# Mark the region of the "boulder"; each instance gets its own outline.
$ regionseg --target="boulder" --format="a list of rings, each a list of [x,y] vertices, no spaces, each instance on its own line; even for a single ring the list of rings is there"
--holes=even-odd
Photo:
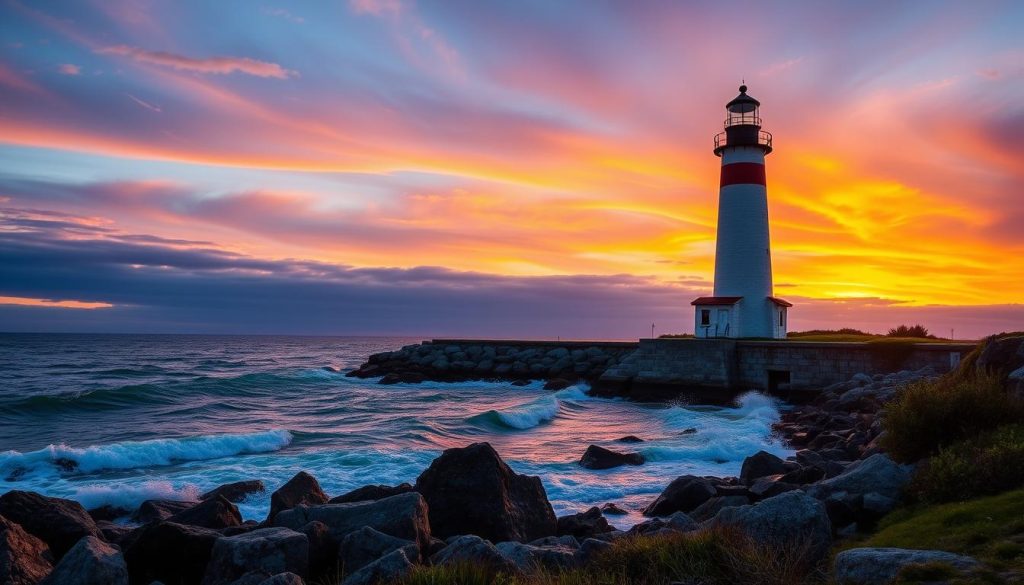
[[[704,478],[690,475],[685,475],[673,480],[658,497],[658,498],[643,510],[643,516],[666,516],[677,511],[690,512],[717,494],[717,490],[711,482]]]
[[[576,548],[561,545],[539,546],[511,541],[495,544],[497,551],[514,564],[519,572],[526,573],[531,573],[539,569],[545,569],[551,571],[556,571],[574,567],[577,563]]]
[[[942,551],[928,550],[913,550],[894,548],[853,548],[839,553],[835,558],[833,569],[834,582],[838,585],[883,585],[892,582],[903,568],[912,565],[927,563],[941,563],[962,571],[972,569],[978,565],[977,561],[970,557]]]
[[[724,508],[712,519],[711,523],[736,526],[755,539],[778,549],[786,548],[802,551],[807,562],[816,563],[827,555],[831,544],[831,525],[824,505],[819,501],[798,491],[792,491],[762,501],[752,505]]]
[[[539,477],[515,474],[488,443],[476,443],[467,447],[445,450],[419,477],[415,485],[416,491],[422,494],[429,506],[431,530],[441,538],[461,534],[473,534],[495,541],[528,541],[556,533],[557,521]]]
[[[407,483],[403,483],[396,486],[378,485],[369,485],[361,487],[329,500],[330,504],[379,500],[388,497],[408,492],[413,490],[412,484]]]
[[[168,519],[173,515],[195,506],[198,502],[192,501],[152,500],[146,500],[131,514],[131,521],[140,524],[144,524],[156,521],[163,521]]]
[[[579,465],[585,468],[592,469],[605,469],[612,468],[624,465],[642,465],[645,460],[642,454],[636,453],[622,453],[614,451],[595,445],[589,445],[579,461]]]
[[[625,515],[629,513],[626,510],[614,503],[605,503],[601,508],[603,514],[608,515]]]
[[[695,522],[703,522],[711,519],[721,510],[728,507],[742,506],[750,504],[750,499],[746,496],[717,496],[708,500],[689,513],[689,515]]]
[[[410,573],[414,567],[402,550],[395,550],[350,575],[343,581],[341,585],[377,585],[381,583],[391,583]]]
[[[690,516],[683,512],[675,512],[663,518],[656,518],[643,522],[632,527],[628,532],[630,535],[649,535],[656,534],[689,532],[697,529],[699,526]]]
[[[349,534],[364,527],[369,527],[388,535],[416,542],[423,551],[430,543],[431,529],[427,515],[427,504],[422,496],[414,491],[379,500],[315,506],[300,505],[290,510],[283,511],[275,517],[274,525],[299,530],[309,522],[316,521],[325,524],[331,536],[339,543]]]
[[[131,515],[132,511],[124,508],[110,505],[103,505],[99,507],[87,510],[87,512],[94,521],[98,523],[102,521],[113,521],[122,517],[127,517]]]
[[[120,544],[127,536],[133,532],[134,528],[130,526],[115,523],[107,521],[98,521],[97,525],[105,541],[114,544]]]
[[[496,549],[494,545],[488,541],[474,535],[464,535],[451,538],[447,546],[430,558],[431,564],[437,566],[468,563],[482,565],[496,571],[517,572],[516,566]]]
[[[1014,335],[1000,338],[992,337],[985,340],[980,353],[975,363],[975,367],[980,371],[990,372],[999,375],[1004,376],[1010,372],[1024,366],[1024,335]]]
[[[300,505],[314,506],[328,502],[328,497],[324,493],[316,479],[311,474],[301,471],[272,494],[270,509],[266,522],[271,525],[276,515],[282,511],[290,509]]]
[[[262,572],[268,575],[289,572],[303,576],[307,574],[309,551],[308,538],[303,534],[286,528],[272,527],[264,528],[241,534],[217,539],[213,547],[205,575],[202,581],[203,585],[227,585],[246,574],[252,572]]]
[[[155,581],[178,585],[192,585],[199,584],[206,570],[214,544],[222,536],[217,532],[210,529],[164,521],[144,526],[125,543],[124,556],[128,566],[131,583],[148,583]]]
[[[597,534],[613,531],[613,528],[604,517],[600,509],[595,506],[584,512],[565,516],[557,518],[557,535],[569,535],[579,538],[588,538]]]
[[[171,516],[166,520],[174,523],[197,526],[214,529],[220,529],[242,525],[242,521],[240,513],[236,506],[220,494],[215,497],[206,500]]]
[[[798,485],[781,481],[781,476],[771,476],[760,478],[754,481],[749,490],[750,495],[755,499],[764,499],[772,497],[788,491],[799,489]]]
[[[574,549],[578,549],[580,545],[579,541],[574,536],[568,535],[564,535],[562,536],[550,536],[541,538],[527,543],[534,546],[543,547],[559,546]]]
[[[79,540],[64,556],[40,585],[128,585],[128,570],[124,559],[120,550],[93,536],[86,536]]]
[[[306,536],[309,544],[309,577],[317,577],[323,575],[337,566],[338,541],[332,537],[327,526],[321,522],[314,521],[306,524],[298,531]]]
[[[576,553],[576,559],[579,564],[583,564],[588,563],[605,551],[612,547],[612,543],[592,538],[585,539]]]
[[[24,530],[40,539],[47,544],[55,558],[59,559],[84,536],[103,537],[94,521],[80,504],[70,500],[46,497],[36,493],[17,490],[12,490],[0,497],[0,514],[8,520],[21,526]]]
[[[0,516],[0,583],[12,585],[34,585],[44,578],[53,569],[53,557],[47,544],[40,539],[24,530],[20,525]]]
[[[242,502],[251,494],[265,492],[265,484],[260,480],[247,480],[222,485],[201,495],[199,499],[204,500],[212,499],[218,496],[222,496],[230,502],[235,503]]]
[[[414,541],[399,538],[385,534],[370,527],[365,526],[360,529],[350,533],[342,540],[338,552],[339,563],[348,574],[354,572],[370,564],[380,558],[396,550],[402,550],[411,562],[418,562],[420,555],[419,547]]]
[[[838,475],[808,486],[807,493],[816,498],[823,499],[834,493],[843,492],[861,496],[873,492],[896,501],[901,497],[903,490],[912,478],[912,466],[897,464],[885,454],[878,453],[866,459],[855,462]]]
[[[644,442],[644,439],[638,437],[633,435],[627,435],[616,439],[617,442],[628,443],[637,443]]]
[[[786,462],[780,458],[772,454],[762,450],[746,458],[743,462],[740,474],[740,480],[747,484],[751,483],[756,479],[767,476],[783,474],[788,471]]]

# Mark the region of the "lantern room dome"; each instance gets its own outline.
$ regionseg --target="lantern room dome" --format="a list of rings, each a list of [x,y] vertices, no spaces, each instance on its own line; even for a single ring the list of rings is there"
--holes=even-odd
[[[727,110],[733,113],[745,113],[755,111],[760,105],[759,101],[746,93],[747,89],[746,84],[739,87],[740,94],[726,105]]]

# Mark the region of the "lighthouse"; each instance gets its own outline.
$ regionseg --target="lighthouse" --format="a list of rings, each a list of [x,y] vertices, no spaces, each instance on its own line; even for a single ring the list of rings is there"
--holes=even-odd
[[[695,308],[695,333],[698,338],[785,338],[790,303],[774,296],[772,274],[765,164],[765,156],[772,152],[772,135],[761,129],[760,102],[748,94],[746,85],[740,85],[740,94],[726,105],[727,114],[723,131],[714,137],[714,154],[721,158],[721,168],[713,297],[699,297],[691,303]]]

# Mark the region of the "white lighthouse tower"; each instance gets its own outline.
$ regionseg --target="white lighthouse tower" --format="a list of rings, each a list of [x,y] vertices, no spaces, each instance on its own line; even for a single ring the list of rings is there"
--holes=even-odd
[[[760,102],[747,94],[747,86],[740,85],[740,94],[726,105],[727,113],[724,131],[715,136],[714,153],[722,159],[719,201],[714,290],[714,296],[698,298],[691,303],[695,306],[695,333],[698,338],[785,338],[789,303],[773,296],[773,291],[765,165],[765,156],[772,151],[772,135],[762,129],[759,111]]]

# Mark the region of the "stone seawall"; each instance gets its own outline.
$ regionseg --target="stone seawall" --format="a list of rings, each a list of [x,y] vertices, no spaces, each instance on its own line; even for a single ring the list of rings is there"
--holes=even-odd
[[[364,378],[381,377],[380,383],[419,382],[426,380],[457,381],[488,379],[517,380],[550,380],[553,386],[561,386],[581,380],[594,381],[609,368],[617,366],[625,357],[633,353],[639,345],[635,342],[543,341],[513,340],[436,339],[404,347],[396,351],[374,354],[359,368],[347,375]]]

